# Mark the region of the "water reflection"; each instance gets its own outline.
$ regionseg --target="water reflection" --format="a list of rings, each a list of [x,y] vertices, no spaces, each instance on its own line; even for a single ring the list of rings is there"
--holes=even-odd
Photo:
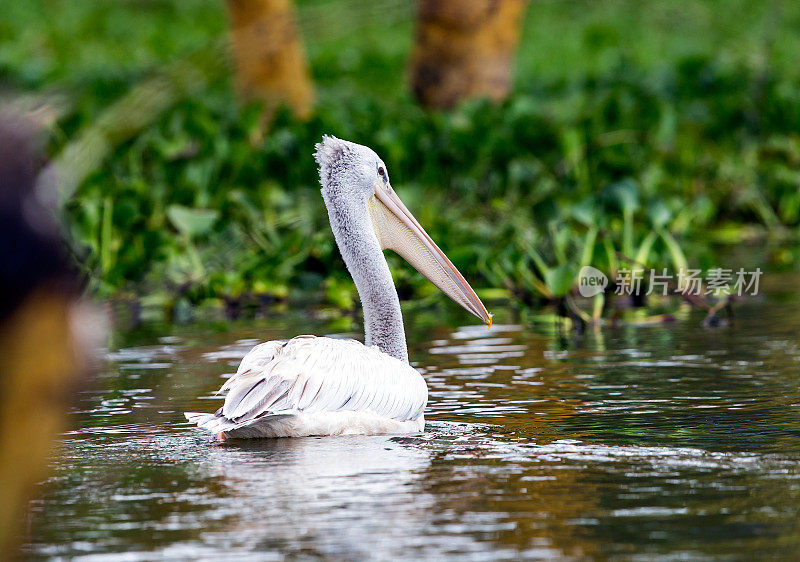
[[[404,534],[422,534],[425,526],[424,513],[434,501],[429,494],[418,494],[413,486],[430,463],[428,452],[396,441],[389,437],[356,438],[343,437],[323,439],[316,438],[232,444],[214,449],[206,465],[220,480],[228,482],[240,512],[235,522],[221,533],[220,540],[234,540],[251,551],[279,551],[285,554],[317,554],[346,559],[364,559],[378,548],[389,557],[402,556],[402,551],[396,549],[392,537],[399,529]]]
[[[697,317],[668,326],[611,329],[565,338],[507,323],[489,332],[483,327],[411,329],[412,356],[431,387],[425,434],[400,437],[341,437],[217,444],[182,421],[183,410],[210,410],[220,404],[214,392],[254,342],[311,331],[324,334],[326,325],[311,326],[302,318],[238,325],[227,331],[169,327],[144,334],[121,334],[109,354],[111,366],[98,387],[85,395],[76,414],[77,428],[67,435],[46,497],[35,504],[35,524],[27,552],[34,558],[88,554],[111,559],[124,550],[136,558],[280,557],[280,553],[301,557],[421,559],[454,555],[479,559],[620,557],[624,558],[793,557],[800,543],[800,442],[799,305],[759,303],[741,306],[734,326],[720,330],[701,329]]]

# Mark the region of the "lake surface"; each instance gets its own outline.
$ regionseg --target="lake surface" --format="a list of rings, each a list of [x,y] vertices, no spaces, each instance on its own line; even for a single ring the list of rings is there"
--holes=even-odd
[[[734,325],[716,329],[701,328],[702,313],[688,313],[671,325],[612,327],[575,336],[518,324],[510,311],[496,311],[499,324],[490,331],[480,324],[448,329],[451,318],[466,324],[471,318],[452,308],[444,315],[407,313],[412,362],[423,372],[430,389],[426,433],[408,436],[338,437],[220,443],[183,421],[183,410],[212,411],[221,403],[213,393],[255,342],[307,333],[341,333],[342,320],[311,319],[298,313],[245,322],[147,327],[113,334],[107,355],[110,362],[91,389],[83,392],[42,497],[34,502],[31,535],[24,551],[32,558],[85,556],[92,560],[181,559],[277,559],[293,557],[412,559],[614,558],[623,560],[798,559],[800,537],[800,303],[778,290],[767,298],[738,303]]]

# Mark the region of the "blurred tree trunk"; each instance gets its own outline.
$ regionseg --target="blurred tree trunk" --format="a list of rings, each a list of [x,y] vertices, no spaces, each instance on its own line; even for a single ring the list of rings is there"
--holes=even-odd
[[[509,92],[513,59],[519,39],[520,24],[529,0],[419,0],[416,42],[411,61],[411,87],[419,102],[426,107],[448,108],[464,98],[484,96],[497,101],[504,99]]]
[[[67,428],[67,412],[75,387],[82,381],[86,368],[71,326],[75,304],[69,296],[40,289],[0,325],[0,442],[0,559],[9,559],[24,531],[25,514],[28,501],[36,494],[36,483],[48,474],[48,462],[57,436]]]
[[[310,113],[313,95],[311,83],[302,45],[298,34],[291,0],[227,0],[233,35],[233,47],[236,64],[236,81],[241,95],[246,99],[257,99],[265,102],[268,113],[282,103],[287,103],[302,118]]]

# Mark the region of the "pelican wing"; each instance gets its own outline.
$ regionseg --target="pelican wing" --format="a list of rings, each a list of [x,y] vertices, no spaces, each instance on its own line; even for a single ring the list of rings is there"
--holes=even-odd
[[[215,414],[187,414],[188,419],[213,432],[227,431],[249,425],[264,417],[343,411],[366,412],[398,421],[415,420],[422,416],[427,400],[427,387],[421,375],[409,365],[380,351],[374,347],[367,347],[357,341],[308,336],[300,336],[286,342],[269,342],[256,346],[242,361],[236,374],[223,385],[221,392],[228,391],[224,404]]]

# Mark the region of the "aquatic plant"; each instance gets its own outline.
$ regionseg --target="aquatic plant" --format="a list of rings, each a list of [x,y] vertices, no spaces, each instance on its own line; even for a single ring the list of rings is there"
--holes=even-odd
[[[65,155],[99,126],[108,133],[101,157],[78,162],[77,184],[66,205],[67,227],[93,292],[108,298],[141,298],[172,310],[180,303],[218,302],[232,309],[298,294],[317,296],[343,309],[354,308],[354,287],[341,275],[321,202],[310,148],[326,132],[373,146],[388,163],[394,184],[421,221],[468,277],[495,297],[513,295],[527,305],[562,299],[570,309],[576,274],[582,264],[594,265],[614,280],[621,266],[679,268],[689,263],[710,264],[697,235],[734,242],[753,235],[795,239],[800,222],[797,166],[800,161],[800,82],[797,73],[768,55],[756,65],[722,58],[700,38],[694,53],[669,43],[667,62],[626,56],[611,38],[632,28],[609,29],[575,17],[581,31],[569,66],[562,67],[525,47],[520,50],[520,75],[511,98],[499,106],[478,99],[445,112],[423,112],[401,88],[409,15],[398,8],[386,30],[365,29],[344,53],[339,39],[322,31],[308,46],[320,97],[314,115],[306,122],[279,111],[265,136],[259,106],[237,106],[225,73],[220,73],[215,47],[221,24],[198,8],[199,0],[188,7],[161,5],[150,14],[161,22],[175,18],[175,10],[191,10],[186,36],[172,37],[162,53],[151,47],[136,55],[156,70],[143,74],[128,60],[112,77],[113,52],[80,48],[83,60],[63,56],[71,31],[21,6],[0,27],[0,33],[26,39],[20,30],[39,25],[58,53],[58,64],[35,71],[19,46],[0,51],[0,75],[10,84],[47,93],[51,84],[59,84],[67,101],[57,104],[50,149],[53,156]],[[197,60],[199,83],[173,88],[164,104],[125,105],[137,91]],[[416,273],[394,268],[400,296],[422,300],[432,292]],[[116,5],[114,15],[103,15],[100,4],[89,3],[79,9],[88,22],[107,17],[116,31],[128,7]],[[145,45],[160,29],[132,14],[139,27],[131,32]],[[315,29],[316,7],[299,5],[301,25]],[[553,22],[565,17],[536,6],[537,14]],[[595,297],[591,318],[605,307],[604,297]],[[101,33],[92,39],[108,47],[114,41]],[[530,71],[538,65],[550,70],[541,74]],[[137,108],[150,114],[129,116]],[[387,32],[399,41],[383,41]]]

